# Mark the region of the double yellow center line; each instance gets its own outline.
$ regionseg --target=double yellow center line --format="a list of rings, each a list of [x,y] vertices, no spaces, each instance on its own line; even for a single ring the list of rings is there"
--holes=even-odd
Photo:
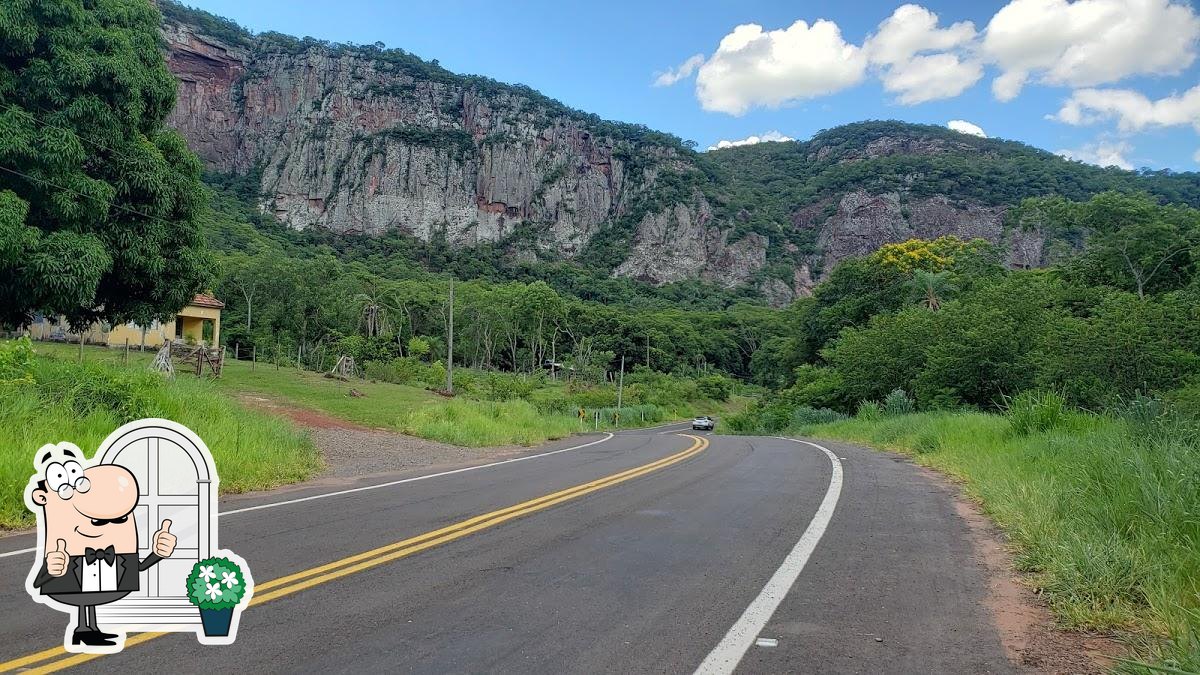
[[[702,452],[709,444],[708,439],[684,434],[694,442],[687,449],[650,463],[478,516],[432,531],[286,576],[256,584],[250,607],[267,602],[436,547],[514,519],[519,518],[650,473],[685,460]],[[29,673],[49,673],[89,661],[100,656],[92,654],[71,654],[59,646],[0,664],[0,673],[40,663],[38,667],[25,671]],[[125,649],[167,634],[156,632],[132,635],[125,642]]]

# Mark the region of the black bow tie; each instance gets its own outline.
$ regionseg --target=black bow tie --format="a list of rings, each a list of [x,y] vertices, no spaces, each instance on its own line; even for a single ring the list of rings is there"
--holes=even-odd
[[[85,553],[84,557],[88,565],[98,560],[102,560],[111,565],[115,563],[116,556],[114,546],[110,545],[103,549],[85,548]]]

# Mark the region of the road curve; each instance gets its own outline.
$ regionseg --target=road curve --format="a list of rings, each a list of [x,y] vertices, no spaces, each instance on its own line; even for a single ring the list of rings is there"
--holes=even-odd
[[[706,447],[678,427],[620,433],[599,443],[524,461],[222,516],[222,543],[248,559],[260,584],[375,550],[467,521],[489,525],[377,564],[339,567],[298,580],[316,582],[245,610],[235,646],[201,648],[191,635],[167,635],[82,664],[53,655],[31,666],[75,665],[80,671],[171,669],[183,673],[239,669],[273,672],[692,672],[718,647],[805,537],[828,496],[836,464],[842,469],[841,493],[795,579],[767,616],[759,635],[779,641],[775,647],[750,646],[741,657],[737,672],[1011,672],[982,597],[987,582],[973,557],[966,527],[955,514],[952,495],[899,458],[847,445],[819,442],[839,457],[787,439],[703,435]],[[1,558],[0,664],[53,647],[61,637],[65,616],[28,600],[22,586],[32,558],[23,555]],[[269,495],[223,503],[222,511],[282,501]],[[549,449],[562,449],[605,438],[600,436],[560,442]],[[494,513],[517,514],[495,523],[470,519]],[[29,544],[6,539],[5,551]],[[319,494],[297,491],[287,499]]]

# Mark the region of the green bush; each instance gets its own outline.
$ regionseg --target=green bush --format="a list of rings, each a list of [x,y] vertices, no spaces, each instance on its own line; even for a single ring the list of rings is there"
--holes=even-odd
[[[726,377],[719,375],[710,375],[697,380],[697,389],[700,396],[710,400],[722,402],[727,401],[732,391],[732,382]]]
[[[446,385],[446,368],[442,361],[438,360],[430,364],[426,370],[422,380],[428,388],[441,390]]]
[[[13,341],[0,343],[0,385],[29,383],[33,382],[33,364],[34,352],[30,341],[26,336]]]
[[[1054,391],[1030,390],[1019,394],[1008,402],[1007,415],[1013,432],[1020,436],[1028,435],[1032,433],[1049,431],[1062,425],[1067,417],[1067,406],[1065,398]]]
[[[791,418],[791,426],[799,427],[833,422],[845,419],[848,419],[846,415],[830,409],[824,408],[814,408],[807,406],[800,406],[792,411]]]
[[[735,433],[749,434],[757,432],[761,429],[761,421],[755,410],[751,409],[727,416],[723,420],[726,426]]]
[[[562,391],[555,389],[536,389],[525,398],[544,414],[570,415],[577,418],[579,407],[563,396]]]
[[[496,401],[506,401],[521,398],[528,398],[534,390],[534,382],[523,376],[517,374],[492,371],[487,373],[481,386],[481,393],[486,399]]]
[[[883,409],[879,402],[875,401],[861,401],[856,412],[856,418],[861,420],[868,421],[877,420],[883,416]]]
[[[580,387],[574,386],[568,388],[567,398],[573,404],[579,407],[589,408],[608,407],[616,404],[616,393],[614,389],[605,387]]]
[[[473,371],[463,368],[456,368],[452,377],[455,395],[470,395],[476,391],[478,384],[478,377]]]
[[[405,433],[467,447],[479,447],[510,444],[533,445],[551,439],[560,438],[580,430],[580,421],[567,416],[548,416],[541,413],[531,404],[525,400],[497,401],[476,401],[468,399],[456,398],[439,405],[432,405],[407,412],[400,417],[397,426]]]
[[[407,347],[410,356],[420,359],[428,356],[431,352],[431,345],[429,339],[418,336],[413,336],[409,341]]]
[[[891,416],[910,414],[914,412],[915,408],[913,400],[903,389],[897,388],[890,392],[885,398],[882,406],[884,414]]]
[[[388,362],[374,361],[369,361],[363,364],[363,376],[367,379],[405,385],[410,384],[417,380],[424,368],[408,357],[400,357]]]

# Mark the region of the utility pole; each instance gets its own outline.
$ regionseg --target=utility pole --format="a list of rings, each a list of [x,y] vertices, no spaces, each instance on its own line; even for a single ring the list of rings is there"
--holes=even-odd
[[[645,358],[646,367],[649,371],[650,367],[650,335],[647,330],[646,337],[646,360]]]
[[[625,359],[623,354],[621,358],[620,373],[618,387],[618,399],[617,404],[618,414],[622,407],[623,383],[623,378]]]
[[[454,359],[453,355],[454,345],[454,280],[452,276],[449,283],[448,337],[447,338],[447,345],[448,349],[447,356],[446,382],[445,389],[447,393],[453,394],[453,363]]]

